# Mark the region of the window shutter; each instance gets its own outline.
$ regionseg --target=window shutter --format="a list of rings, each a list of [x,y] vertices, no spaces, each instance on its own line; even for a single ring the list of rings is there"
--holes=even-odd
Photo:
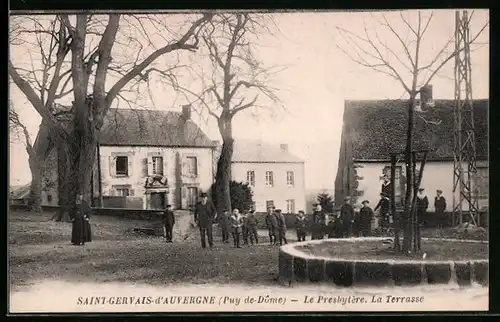
[[[116,177],[116,157],[110,156],[109,159],[109,168],[110,174],[112,177]]]
[[[183,159],[182,164],[182,166],[181,175],[184,176],[188,175],[188,163],[186,159]]]
[[[133,173],[133,160],[132,156],[129,155],[127,158],[128,164],[128,176],[131,177],[132,177]]]
[[[198,158],[196,157],[194,157],[194,176],[197,177],[198,175]]]
[[[167,176],[167,163],[164,156],[163,158],[162,156],[163,170],[163,175],[166,176]]]
[[[134,189],[130,189],[129,192],[129,196],[135,196],[135,190]]]
[[[148,158],[144,158],[142,163],[142,167],[143,177],[147,177],[148,175]]]
[[[110,191],[110,195],[112,196],[116,196],[116,190],[113,188],[111,188]]]
[[[147,159],[148,171],[148,176],[151,176],[153,173],[153,167],[152,158],[150,155]]]

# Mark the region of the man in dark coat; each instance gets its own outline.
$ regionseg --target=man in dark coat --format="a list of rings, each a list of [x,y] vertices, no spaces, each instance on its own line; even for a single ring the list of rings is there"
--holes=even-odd
[[[379,214],[380,222],[379,226],[383,228],[384,229],[388,229],[390,224],[389,215],[390,217],[390,201],[388,195],[381,193],[381,198],[376,206],[374,210],[375,212],[379,209],[380,209]]]
[[[269,237],[270,241],[270,245],[273,245],[277,243],[277,221],[273,211],[274,211],[274,207],[270,206],[267,210],[267,213],[265,218],[266,226],[268,229]]]
[[[311,239],[314,240],[323,239],[324,237],[324,226],[326,225],[325,220],[325,213],[324,213],[320,204],[315,204],[316,208],[313,214],[313,221],[311,229],[312,230],[311,235]]]
[[[91,208],[85,200],[83,200],[83,194],[78,194],[76,198],[75,206],[73,210],[72,219],[72,234],[71,243],[74,245],[83,245],[87,242],[90,242],[92,238],[91,235],[91,229],[89,221]]]
[[[257,227],[258,223],[257,219],[255,215],[255,211],[254,210],[250,210],[249,214],[247,215],[246,222],[246,226],[250,242],[252,245],[257,244],[258,244],[258,238]]]
[[[359,225],[361,236],[366,237],[372,236],[371,235],[371,223],[374,215],[374,211],[369,207],[369,201],[365,199],[362,203],[363,207],[360,209],[359,214]]]
[[[286,228],[286,223],[284,215],[281,210],[282,209],[276,209],[275,214],[277,221],[277,226],[279,243],[280,245],[287,244],[286,234],[287,226]]]
[[[224,210],[222,216],[219,217],[219,224],[221,229],[222,237],[222,242],[225,243],[229,243],[229,222],[230,216],[228,211],[226,210]]]
[[[164,226],[166,242],[171,243],[172,243],[173,237],[173,227],[175,223],[175,216],[173,211],[171,205],[167,205],[164,214],[163,222]]]
[[[354,209],[352,205],[350,203],[350,197],[345,197],[344,199],[344,203],[341,207],[340,212],[340,224],[342,228],[342,236],[343,238],[347,238],[351,237],[352,232],[352,228],[354,221]]]
[[[213,242],[212,227],[213,221],[216,215],[216,211],[215,207],[212,202],[208,201],[208,197],[204,192],[201,196],[202,200],[196,205],[195,216],[195,220],[199,227],[200,231],[201,242],[202,248],[206,248],[206,239],[208,239],[209,248],[213,248]]]
[[[381,193],[387,196],[390,196],[392,192],[392,186],[389,177],[386,175],[384,175],[383,178],[383,182],[381,188]]]
[[[446,207],[447,206],[445,198],[442,195],[442,190],[438,189],[436,192],[437,194],[434,201],[434,205],[438,224],[438,226],[441,230],[446,224],[447,220],[445,213]]]

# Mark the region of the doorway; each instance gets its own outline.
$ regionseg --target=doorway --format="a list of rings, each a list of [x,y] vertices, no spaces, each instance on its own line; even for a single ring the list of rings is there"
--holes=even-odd
[[[150,209],[165,209],[166,203],[166,193],[164,192],[152,192],[150,198]]]
[[[198,196],[198,188],[196,187],[187,187],[187,203],[188,209],[192,209],[196,204]]]

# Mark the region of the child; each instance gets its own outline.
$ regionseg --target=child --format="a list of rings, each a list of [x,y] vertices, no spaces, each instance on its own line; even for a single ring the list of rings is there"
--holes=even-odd
[[[257,219],[255,216],[255,214],[254,210],[251,210],[246,219],[246,227],[248,236],[249,236],[250,241],[251,245],[258,244],[257,225],[258,224]]]
[[[171,205],[167,204],[166,207],[164,214],[163,222],[164,226],[164,236],[166,240],[167,243],[172,243],[173,235],[173,227],[175,223],[175,217]]]
[[[239,212],[240,211],[236,208],[235,208],[231,217],[230,218],[230,222],[232,230],[232,234],[235,248],[241,248],[240,243],[240,235],[242,231],[243,222],[243,218]]]
[[[306,230],[307,220],[304,214],[304,211],[300,210],[297,217],[296,218],[296,230],[298,242],[305,241],[306,239]]]
[[[365,199],[362,203],[362,207],[359,212],[359,226],[361,234],[363,237],[367,237],[371,236],[371,222],[373,218],[374,212],[369,206],[369,201]]]

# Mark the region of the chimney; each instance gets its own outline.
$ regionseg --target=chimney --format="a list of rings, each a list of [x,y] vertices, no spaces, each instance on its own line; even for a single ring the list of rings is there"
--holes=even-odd
[[[185,121],[189,120],[191,117],[191,105],[187,104],[189,105],[183,105],[182,108],[182,116]]]
[[[280,144],[280,148],[282,152],[288,152],[288,144]]]
[[[433,95],[433,89],[432,85],[426,85],[420,89],[420,96],[421,106],[424,107],[428,107],[426,106],[432,107],[434,106]]]
[[[179,119],[179,140],[181,145],[185,145],[186,143],[186,122],[190,119],[191,115],[191,106],[189,105],[183,105],[182,108],[182,113]]]

